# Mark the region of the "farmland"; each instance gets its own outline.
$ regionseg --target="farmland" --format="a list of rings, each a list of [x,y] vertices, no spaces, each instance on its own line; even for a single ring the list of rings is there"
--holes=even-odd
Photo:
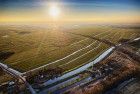
[[[106,39],[114,43],[116,43],[121,39],[132,39],[136,37],[140,36],[140,30],[136,28],[125,28],[108,26],[86,25],[73,24],[69,25],[57,25],[51,24],[43,25],[45,24],[33,25],[22,25],[24,24],[18,25],[14,24],[12,25],[6,24],[4,25],[0,25],[0,51],[3,52],[14,52],[14,54],[4,61],[2,62],[5,64],[21,72],[25,72],[30,70],[47,64],[48,65],[44,68],[50,68],[59,67],[64,69],[64,72],[69,71],[88,63],[90,61],[94,59],[100,54],[108,48],[110,47],[106,45],[95,40],[94,40],[80,36],[68,33],[69,32],[75,33],[78,34],[87,35],[102,39]]]

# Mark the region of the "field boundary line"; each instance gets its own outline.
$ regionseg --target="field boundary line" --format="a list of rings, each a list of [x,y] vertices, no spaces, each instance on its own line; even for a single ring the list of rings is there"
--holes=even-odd
[[[67,63],[66,64],[69,64],[69,63],[74,61],[83,56],[91,52],[92,51],[96,50],[102,43],[99,43],[98,46],[97,45],[94,49],[90,50],[86,53],[85,53],[74,59],[73,59]],[[94,42],[89,45],[88,46],[87,48],[91,46]],[[103,37],[107,37],[108,35],[112,35],[110,34],[107,35]],[[65,64],[61,64],[63,65],[60,65],[60,67],[64,65],[65,65]],[[97,39],[95,42],[97,43]],[[116,31],[115,35],[117,33]]]
[[[58,62],[59,61],[64,60],[64,59],[69,57],[70,55],[71,57],[71,54],[69,55],[65,57],[55,61],[47,64],[39,67],[37,68],[35,68],[26,72],[22,73],[25,74],[29,72],[33,72],[32,71],[38,70],[47,66]],[[110,34],[110,33],[104,36],[105,37],[106,37],[112,34]],[[75,52],[71,53],[74,54],[75,54]],[[90,45],[91,45],[91,44],[90,43]],[[86,45],[86,47],[87,47],[87,46]]]
[[[93,49],[85,53],[74,59],[73,59],[67,63],[61,65],[58,67],[61,67],[70,63],[80,58],[93,51],[97,49],[101,44],[100,42],[98,45],[99,46],[97,46]]]
[[[85,39],[78,41],[74,43],[69,45],[70,46],[77,44],[77,42],[79,43],[85,40],[89,39],[90,38],[85,38]],[[26,61],[33,58],[37,56],[36,54],[35,56],[28,58],[22,61]],[[105,31],[107,32],[100,33],[94,36],[94,37],[97,36],[98,36],[105,33],[109,32],[110,31]],[[15,61],[17,62],[11,63],[13,65],[20,63],[20,60]],[[57,48],[56,50],[58,50]]]

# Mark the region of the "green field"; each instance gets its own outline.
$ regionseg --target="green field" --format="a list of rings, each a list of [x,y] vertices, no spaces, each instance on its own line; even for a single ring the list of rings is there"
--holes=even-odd
[[[95,37],[102,39],[107,39],[114,43],[117,43],[120,39],[124,38],[125,39],[132,39],[140,36],[140,31],[139,29],[131,28],[121,28],[109,26],[105,26],[85,25],[73,25],[73,24],[66,26],[68,25],[15,25],[10,25],[6,24],[8,25],[0,25],[0,51],[13,52],[15,53],[3,62],[4,63],[17,70],[21,72],[25,72],[43,65],[47,64],[49,65],[45,68],[59,67],[63,68],[66,72],[87,63],[95,58],[109,47],[109,46],[106,45],[97,41],[86,38],[85,37],[72,34],[68,33],[69,32],[75,33],[92,36]]]

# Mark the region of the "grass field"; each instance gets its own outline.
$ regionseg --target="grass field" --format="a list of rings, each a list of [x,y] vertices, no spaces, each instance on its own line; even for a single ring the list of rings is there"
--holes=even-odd
[[[117,43],[117,41],[123,38],[130,39],[140,36],[140,29],[130,28],[121,28],[109,26],[105,26],[85,25],[52,25],[48,24],[50,25],[0,25],[0,51],[5,51],[14,52],[15,54],[10,57],[3,62],[4,63],[17,70],[23,72],[36,68],[43,65],[48,64],[47,68],[57,67],[61,67],[66,71],[71,70],[80,66],[87,63],[96,57],[108,48],[108,46],[104,44],[97,41],[86,38],[85,37],[72,34],[66,32],[71,32],[86,35],[93,36],[102,39],[107,39],[114,43]]]

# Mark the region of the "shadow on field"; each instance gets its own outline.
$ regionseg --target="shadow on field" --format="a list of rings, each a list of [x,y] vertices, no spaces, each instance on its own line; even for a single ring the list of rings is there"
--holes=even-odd
[[[4,53],[4,51],[0,51],[0,61],[4,61],[5,60],[14,54],[16,53],[14,52],[9,52],[5,51]]]

